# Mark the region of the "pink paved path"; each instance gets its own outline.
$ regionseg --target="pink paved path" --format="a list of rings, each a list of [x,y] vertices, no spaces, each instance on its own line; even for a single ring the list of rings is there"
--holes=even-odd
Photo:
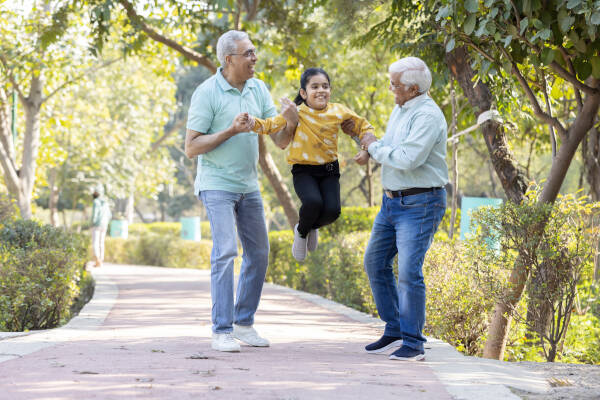
[[[254,348],[243,345],[241,353],[219,353],[210,348],[210,302],[209,279],[207,271],[104,265],[102,272],[118,285],[118,300],[99,329],[86,331],[76,338],[0,364],[0,399],[12,400],[25,399],[303,399],[451,399],[426,363],[406,363],[388,360],[387,356],[366,354],[362,346],[382,333],[371,326],[357,322],[276,287],[266,285],[255,323],[256,328],[273,343],[270,348]]]

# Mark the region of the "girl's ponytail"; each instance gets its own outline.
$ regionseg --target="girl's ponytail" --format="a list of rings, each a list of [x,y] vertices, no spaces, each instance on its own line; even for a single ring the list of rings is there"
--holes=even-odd
[[[294,102],[296,105],[300,105],[305,102],[301,95],[299,91],[296,97],[295,97]]]

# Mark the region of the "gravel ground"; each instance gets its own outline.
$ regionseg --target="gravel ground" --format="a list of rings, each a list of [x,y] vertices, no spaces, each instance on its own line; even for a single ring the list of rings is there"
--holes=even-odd
[[[532,370],[542,372],[552,387],[551,392],[544,394],[532,394],[516,391],[514,392],[525,400],[572,400],[570,399],[596,400],[600,399],[600,365],[569,364],[559,363],[527,362],[519,362],[518,365],[528,368]]]

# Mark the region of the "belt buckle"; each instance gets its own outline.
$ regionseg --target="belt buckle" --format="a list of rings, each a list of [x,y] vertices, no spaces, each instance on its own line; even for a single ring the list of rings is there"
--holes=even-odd
[[[332,172],[334,171],[334,167],[333,163],[330,163],[326,164],[326,169],[328,172]]]
[[[393,193],[392,195],[391,191],[387,190],[384,190],[385,195],[389,198],[392,199],[394,198]]]

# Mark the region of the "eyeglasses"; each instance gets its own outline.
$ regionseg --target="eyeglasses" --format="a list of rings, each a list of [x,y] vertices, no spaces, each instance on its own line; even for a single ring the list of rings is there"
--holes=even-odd
[[[400,89],[400,88],[405,86],[402,83],[397,85],[395,84],[391,81],[390,81],[389,85],[392,90]]]
[[[247,58],[256,57],[256,49],[248,49],[248,50],[242,53],[233,53],[229,55],[236,55],[243,56]]]

